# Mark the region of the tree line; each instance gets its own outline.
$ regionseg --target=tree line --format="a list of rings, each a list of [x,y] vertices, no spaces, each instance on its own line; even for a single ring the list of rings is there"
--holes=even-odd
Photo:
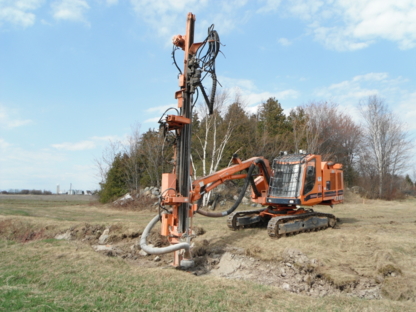
[[[323,102],[312,102],[295,108],[286,113],[277,98],[271,98],[259,105],[256,113],[249,113],[239,95],[232,99],[226,91],[216,96],[214,113],[209,115],[205,106],[197,105],[193,108],[191,154],[192,175],[194,178],[207,175],[229,165],[232,154],[238,154],[242,160],[255,156],[262,156],[271,161],[282,151],[296,153],[300,150],[321,155],[324,160],[331,160],[343,164],[345,187],[357,186],[364,195],[370,198],[393,199],[402,197],[406,194],[414,194],[415,186],[409,175],[403,178],[402,174],[408,169],[408,162],[412,145],[404,125],[389,109],[383,100],[376,96],[371,96],[357,106],[361,115],[361,122],[355,120],[335,103]],[[96,161],[101,177],[99,196],[102,202],[108,202],[128,192],[138,192],[140,188],[148,186],[160,186],[162,173],[172,171],[173,148],[175,141],[175,133],[151,129],[141,135],[136,125],[126,142],[112,142],[104,152],[102,158]]]

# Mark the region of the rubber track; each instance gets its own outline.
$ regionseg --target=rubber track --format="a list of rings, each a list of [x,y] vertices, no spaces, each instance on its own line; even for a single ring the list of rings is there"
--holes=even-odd
[[[278,238],[283,235],[277,233],[278,224],[290,221],[299,220],[305,219],[313,216],[324,217],[329,219],[333,219],[334,227],[336,222],[336,217],[331,214],[316,212],[308,212],[306,213],[288,216],[284,216],[274,217],[269,220],[267,227],[268,235],[273,238]],[[264,208],[262,209],[250,210],[235,212],[229,215],[227,221],[227,226],[232,230],[236,230],[240,228],[236,224],[238,216],[240,217],[251,214],[258,214],[268,208]],[[312,231],[316,231],[326,229],[330,224],[328,221],[328,226],[324,226],[318,227],[312,230],[300,230],[289,234],[294,234]]]
[[[332,227],[335,226],[336,221],[336,217],[331,214],[315,212],[306,213],[290,216],[284,216],[271,218],[269,222],[267,227],[268,235],[273,238],[278,238],[283,235],[277,233],[279,223],[284,223],[290,221],[306,219],[313,216],[324,217],[328,218],[328,226],[321,226],[314,229],[305,230],[299,229],[301,230],[288,234],[295,234],[326,229],[330,224],[329,219],[333,219],[334,223]]]
[[[237,212],[235,212],[229,215],[227,221],[227,226],[232,230],[236,230],[240,228],[236,225],[236,221],[238,217],[241,217],[247,215],[256,213],[257,214],[267,209],[268,208],[263,208],[261,209],[249,210]]]

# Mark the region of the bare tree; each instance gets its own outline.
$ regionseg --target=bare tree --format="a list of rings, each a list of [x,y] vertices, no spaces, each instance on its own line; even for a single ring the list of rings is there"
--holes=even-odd
[[[105,182],[107,178],[108,171],[111,167],[111,165],[115,159],[116,155],[120,153],[122,149],[122,142],[118,140],[114,141],[110,140],[108,144],[104,149],[100,158],[96,158],[94,159],[94,163],[97,169],[97,175],[100,180],[100,183],[105,183]]]
[[[201,162],[202,176],[206,176],[218,170],[219,165],[223,157],[225,149],[230,139],[236,125],[231,118],[225,122],[222,116],[223,111],[229,103],[229,95],[228,91],[224,91],[216,94],[214,105],[215,109],[213,114],[209,116],[207,107],[203,104],[198,106],[198,115],[202,119],[199,128],[199,132],[195,134],[197,144],[194,144],[193,149]],[[204,207],[208,202],[211,194],[207,194],[203,200]],[[197,168],[192,160],[194,175],[195,178],[197,175]],[[241,101],[237,94],[235,101]]]
[[[131,127],[132,133],[123,140],[108,141],[110,142],[104,149],[101,158],[94,159],[95,163],[101,183],[106,183],[108,172],[117,155],[123,156],[123,172],[126,188],[132,191],[138,191],[140,186],[140,180],[143,169],[140,163],[140,149],[139,145],[141,136],[140,133],[140,124],[136,124]]]
[[[289,114],[288,119],[292,127],[293,142],[294,146],[295,153],[301,149],[306,149],[306,138],[308,126],[308,118],[303,107],[297,107],[292,109]]]
[[[404,169],[404,166],[409,156],[409,151],[411,147],[407,132],[404,129],[403,123],[394,115],[390,111],[384,102],[375,95],[369,97],[366,103],[360,103],[360,111],[364,121],[364,137],[362,153],[366,155],[365,160],[373,166],[377,172],[377,184],[378,188],[377,193],[378,197],[390,198],[393,190],[393,178]]]
[[[140,185],[140,180],[143,172],[143,168],[142,164],[140,160],[140,137],[141,139],[140,131],[140,127],[137,123],[135,126],[132,126],[132,135],[128,136],[126,144],[123,146],[123,150],[124,154],[128,156],[125,161],[125,169],[124,171],[126,183],[127,188],[132,191],[139,191]]]
[[[338,132],[335,126],[341,114],[338,110],[337,104],[325,102],[311,102],[303,107],[307,115],[307,127],[305,135],[306,135],[307,148],[310,153],[320,154],[326,156],[324,157],[329,158],[335,153],[331,142],[334,142]]]
[[[208,115],[208,108],[202,103],[198,108],[198,115],[201,117],[200,132],[195,135],[199,144],[194,148],[202,164],[202,175],[204,176],[216,171],[221,160],[226,146],[230,138],[234,128],[234,126],[231,119],[225,126],[224,131],[219,132],[219,127],[222,120],[221,114],[229,99],[229,93],[225,91],[216,95],[214,106],[216,109],[212,115]]]
[[[172,148],[167,148],[169,147],[166,141],[166,138],[161,135],[158,131],[150,130],[141,136],[140,143],[140,153],[142,165],[151,185],[157,186],[161,186],[161,180],[162,172],[164,172],[164,168],[167,164],[168,160],[172,158]]]

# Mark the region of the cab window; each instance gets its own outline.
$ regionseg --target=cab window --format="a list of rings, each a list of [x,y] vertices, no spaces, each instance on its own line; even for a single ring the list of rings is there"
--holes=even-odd
[[[314,187],[316,180],[316,163],[315,159],[308,161],[305,174],[305,183],[304,188],[303,195],[305,195],[312,191],[312,190]]]

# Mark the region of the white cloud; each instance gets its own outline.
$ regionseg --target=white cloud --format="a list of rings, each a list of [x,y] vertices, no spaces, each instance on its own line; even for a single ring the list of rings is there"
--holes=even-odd
[[[4,22],[24,27],[32,26],[35,22],[36,18],[35,14],[31,12],[39,8],[44,4],[44,0],[20,0],[14,1],[6,0],[2,0],[0,3],[0,26]]]
[[[74,143],[66,142],[58,144],[53,144],[52,147],[59,150],[79,151],[85,150],[92,149],[96,147],[95,143],[93,141],[85,140],[86,141],[76,142]]]
[[[403,97],[402,99],[397,106],[393,109],[396,114],[402,117],[402,118],[405,122],[407,125],[409,130],[416,130],[416,91],[412,93],[406,93]]]
[[[110,142],[116,142],[120,141],[121,142],[125,141],[125,138],[121,138],[117,136],[111,135],[113,136],[94,136],[86,140],[81,141],[77,142],[67,142],[56,144],[52,144],[51,146],[55,149],[59,150],[74,151],[80,151],[93,149],[103,145],[104,144]]]
[[[253,81],[248,79],[236,78],[232,78],[223,76],[219,76],[221,77],[218,77],[218,81],[226,88],[231,89],[237,87],[241,89],[242,90],[252,91],[256,89],[257,89]]]
[[[56,20],[67,20],[72,21],[87,22],[84,15],[89,8],[90,8],[88,4],[85,0],[60,0],[52,3],[51,5],[53,16]]]
[[[314,96],[319,100],[331,101],[339,104],[341,108],[355,119],[359,120],[361,118],[356,109],[357,104],[361,101],[366,101],[369,96],[376,95],[385,100],[390,106],[395,114],[408,125],[410,130],[416,130],[416,124],[414,121],[416,118],[416,90],[407,90],[404,86],[407,80],[401,77],[394,78],[390,78],[387,73],[366,73],[368,74],[358,75],[350,79],[321,88],[314,92]]]
[[[260,6],[260,7],[257,11],[257,13],[268,13],[275,12],[279,7],[281,3],[281,0],[261,0],[261,3],[266,3],[262,6]]]
[[[100,136],[102,137],[94,136],[90,139],[97,142],[103,142],[116,141],[121,139],[121,138],[115,135],[112,135],[108,136]]]
[[[165,112],[168,109],[172,107],[175,108],[177,108],[177,104],[167,104],[169,105],[165,105],[159,106],[151,107],[145,110],[147,112],[151,113],[156,112],[161,114]]]
[[[2,138],[0,138],[0,149],[5,149],[9,147],[10,145],[11,144],[7,142]]]
[[[91,161],[87,156],[80,160],[75,159],[66,155],[61,151],[46,149],[39,149],[35,150],[20,147],[16,145],[7,143],[0,138],[0,166],[1,170],[0,189],[42,189],[55,191],[57,183],[61,185],[61,190],[66,185],[72,184],[74,189],[96,189],[98,185],[95,173],[96,169],[91,163]],[[87,158],[87,162],[83,161]]]
[[[18,118],[13,117],[10,115],[16,115],[17,113],[13,110],[11,110],[1,105],[0,106],[0,127],[7,129],[10,129],[26,125],[31,123],[32,121],[28,119],[23,120]]]
[[[153,117],[155,118],[150,118],[145,120],[144,123],[157,123],[160,119],[160,117]]]
[[[195,13],[197,20],[197,25],[195,35],[196,41],[204,39],[206,35],[206,30],[213,22],[217,29],[221,29],[221,35],[236,28],[237,25],[245,23],[251,14],[247,11],[242,13],[239,9],[245,6],[249,0],[220,0],[212,3],[207,0],[129,0],[137,16],[150,25],[153,31],[157,36],[165,38],[167,42],[171,43],[171,37],[176,34],[183,34],[185,30],[186,17],[189,12]]]
[[[353,77],[352,81],[382,81],[387,79],[388,78],[388,74],[386,73],[367,73],[369,74],[360,75]]]
[[[203,4],[204,0],[200,5],[198,0],[185,0],[181,1],[173,0],[129,0],[132,6],[137,15],[149,24],[150,24],[159,36],[167,36],[171,37],[175,32],[172,33],[173,29],[180,29],[177,25],[185,25],[185,17],[188,12],[192,11],[191,9]],[[183,23],[180,23],[181,19]]]
[[[400,49],[410,49],[416,46],[416,2],[412,0],[362,0],[358,1],[342,0],[292,0],[283,2],[267,0],[265,5],[256,12],[261,13],[273,12],[278,8],[281,15],[285,16],[289,15],[306,21],[311,34],[320,42],[329,48],[337,50],[356,50],[366,48],[380,39],[396,42]]]
[[[258,105],[270,98],[275,97],[279,102],[290,99],[295,99],[299,97],[299,92],[293,89],[281,90],[275,91],[273,92],[260,90],[254,83],[253,81],[246,79],[237,79],[226,77],[221,76],[218,78],[225,90],[229,90],[231,100],[238,96],[240,100],[243,104],[247,104],[246,109],[248,112],[253,113],[257,112]]]
[[[289,39],[285,38],[279,38],[278,41],[278,43],[282,45],[283,46],[288,46],[292,44],[292,43]]]
[[[338,103],[347,103],[351,105],[356,105],[360,99],[367,97],[371,95],[376,95],[380,93],[380,82],[387,81],[388,77],[387,73],[367,73],[369,74],[355,76],[351,80],[347,80],[337,83],[331,84],[330,86],[324,87],[316,91],[315,95],[321,98],[334,100]],[[377,84],[373,84],[375,81]]]

